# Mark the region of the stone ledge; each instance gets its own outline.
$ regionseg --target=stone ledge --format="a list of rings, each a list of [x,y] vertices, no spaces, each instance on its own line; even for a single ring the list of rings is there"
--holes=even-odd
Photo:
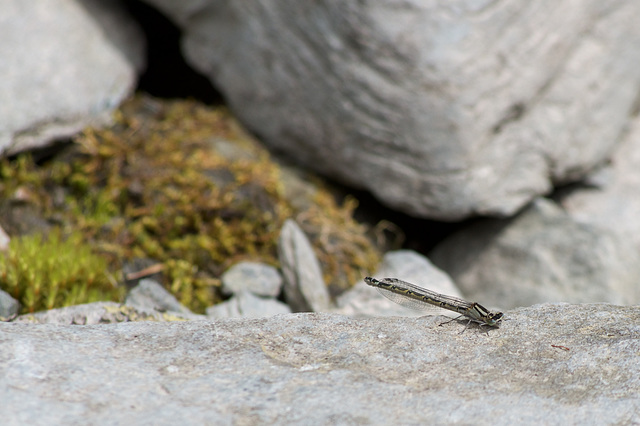
[[[461,333],[465,326],[461,321],[440,326],[442,317],[354,319],[334,314],[307,313],[279,315],[269,318],[159,323],[145,322],[84,326],[39,325],[0,323],[0,415],[34,425],[58,423],[126,424],[150,422],[168,424],[177,422],[229,424],[334,424],[339,423],[404,424],[453,423],[473,418],[473,424],[509,423],[518,420],[528,423],[569,424],[633,423],[640,420],[636,411],[640,378],[640,308],[598,304],[547,304],[507,311],[502,328],[485,331],[473,326]]]

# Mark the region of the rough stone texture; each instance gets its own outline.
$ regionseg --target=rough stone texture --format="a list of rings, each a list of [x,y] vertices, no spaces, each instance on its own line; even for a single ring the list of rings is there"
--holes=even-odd
[[[446,295],[462,297],[458,289],[447,275],[435,266],[425,257],[411,250],[399,250],[386,253],[378,270],[374,275],[376,278],[393,277],[398,278]],[[339,296],[336,301],[337,308],[333,312],[355,317],[402,316],[408,316],[413,317],[425,315],[425,311],[408,308],[391,301],[373,288],[360,281],[353,288]],[[449,316],[458,316],[457,314],[435,308],[438,314]],[[425,305],[425,310],[429,310],[429,305]]]
[[[503,308],[531,305],[535,303],[564,301],[576,303],[587,302],[607,302],[621,304],[640,304],[640,255],[629,239],[611,231],[595,226],[576,222],[552,201],[544,199],[538,199],[522,213],[510,220],[487,220],[479,222],[453,235],[436,247],[429,257],[433,263],[447,272],[463,291],[468,298],[484,305],[498,304]]]
[[[136,287],[131,290],[127,296],[125,304],[139,308],[151,309],[163,312],[169,311],[186,314],[194,314],[190,310],[181,304],[174,296],[158,283],[150,279],[141,279]]]
[[[275,299],[259,297],[248,291],[241,291],[228,300],[224,302],[207,308],[206,312],[208,317],[217,318],[256,318],[267,317],[280,314],[291,313],[289,306]]]
[[[137,71],[141,69],[144,61],[144,41],[140,30],[115,1],[93,0],[74,1],[56,0],[37,2],[7,0],[2,3],[0,18],[0,131],[0,153],[12,153],[47,144],[54,139],[70,136],[88,125],[105,121],[121,100],[131,93],[135,84]]]
[[[269,265],[256,262],[241,262],[226,270],[221,277],[223,292],[230,294],[234,294],[243,291],[249,291],[257,296],[275,297],[279,295],[282,285],[282,277],[276,268]]]
[[[183,50],[188,60],[216,83],[239,117],[273,147],[284,151],[306,165],[345,182],[368,189],[388,205],[416,215],[451,220],[475,214],[511,214],[539,194],[547,193],[552,185],[579,178],[608,157],[632,110],[640,83],[640,28],[637,24],[640,3],[621,0],[549,1],[524,3],[516,0],[489,3],[466,0],[439,2],[373,0],[366,2],[313,2],[261,0],[235,2],[191,1],[182,6],[165,0],[145,0],[173,18],[184,29]]]
[[[203,319],[206,317],[195,314],[188,314],[176,312],[160,312],[153,309],[131,306],[110,302],[98,302],[87,304],[79,305],[39,312],[32,314],[25,314],[16,318],[13,322],[18,323],[48,324],[69,325],[89,325],[138,321],[179,321]]]
[[[0,414],[5,425],[96,424],[285,424],[294,425],[337,424],[468,424],[487,425],[507,424],[588,425],[640,423],[640,309],[602,304],[578,305],[548,304],[506,312],[503,327],[485,332],[473,326],[462,334],[463,321],[438,326],[438,317],[353,319],[333,314],[294,314],[254,320],[226,320],[162,323],[134,323],[88,326],[35,325],[0,323]]]
[[[623,141],[616,149],[612,158],[611,164],[589,179],[587,185],[565,191],[559,198],[560,203],[575,220],[613,230],[633,241],[636,249],[640,251],[640,118],[636,117]]]
[[[287,303],[294,312],[309,311],[328,311],[330,301],[328,291],[324,282],[319,262],[307,237],[294,220],[288,219],[283,225],[279,239],[278,248],[279,258],[284,279],[284,292]]]

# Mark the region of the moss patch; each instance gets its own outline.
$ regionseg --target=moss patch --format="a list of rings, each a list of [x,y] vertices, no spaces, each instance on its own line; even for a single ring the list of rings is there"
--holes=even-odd
[[[4,290],[21,303],[22,311],[24,313],[103,300],[117,300],[123,296],[123,288],[116,285],[115,280],[110,280],[107,274],[107,264],[105,259],[93,253],[92,248],[83,242],[81,234],[75,233],[65,239],[61,239],[60,232],[56,230],[45,237],[40,234],[27,235],[12,239],[6,256],[0,256],[0,281]]]
[[[304,209],[286,198],[279,166],[272,160],[268,152],[242,130],[225,108],[211,108],[192,101],[161,101],[146,97],[137,97],[123,105],[116,116],[116,125],[104,130],[86,129],[65,152],[38,166],[25,155],[10,162],[6,160],[0,165],[0,195],[3,199],[37,207],[45,223],[58,225],[62,233],[90,244],[92,253],[104,260],[106,270],[117,275],[124,261],[139,258],[150,258],[162,264],[166,286],[184,304],[198,313],[220,300],[217,290],[220,274],[239,260],[255,260],[278,266],[276,243],[285,218],[294,217],[310,237],[325,271],[325,279],[335,294],[374,268],[380,255],[367,236],[369,229],[353,220],[352,214],[357,202],[349,197],[341,204],[321,185]],[[27,280],[18,280],[11,289],[24,286],[24,291],[34,285]],[[32,308],[60,306],[53,304],[31,304]],[[10,229],[0,218],[0,224],[14,236]],[[0,287],[8,289],[7,281],[1,280]],[[62,245],[63,238],[51,242]],[[104,297],[114,301],[113,294]]]

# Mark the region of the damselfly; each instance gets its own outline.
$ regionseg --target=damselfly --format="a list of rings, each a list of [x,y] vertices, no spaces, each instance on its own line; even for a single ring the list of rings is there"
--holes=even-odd
[[[434,306],[456,312],[469,319],[468,326],[472,321],[481,325],[496,326],[501,322],[503,316],[502,312],[492,312],[475,302],[468,302],[462,299],[437,293],[395,278],[383,278],[381,281],[367,276],[364,280],[368,285],[375,287],[386,297],[399,304],[411,307],[416,307],[415,303],[404,303],[408,300],[422,302]]]

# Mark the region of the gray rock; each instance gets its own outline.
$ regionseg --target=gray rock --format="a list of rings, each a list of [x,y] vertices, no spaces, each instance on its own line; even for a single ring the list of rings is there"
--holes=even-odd
[[[462,297],[459,290],[447,275],[435,266],[425,257],[411,250],[400,250],[386,253],[378,271],[373,275],[379,279],[387,277],[398,278],[440,293],[457,297]],[[336,300],[336,308],[333,312],[354,317],[400,316],[416,317],[425,315],[424,311],[407,308],[388,299],[373,288],[360,281],[350,290],[339,296]],[[458,316],[457,314],[442,310],[436,310],[438,314],[449,316]],[[425,310],[430,310],[429,306],[425,304]]]
[[[640,118],[636,117],[621,144],[617,146],[610,165],[588,179],[587,185],[564,191],[559,199],[560,203],[575,220],[615,231],[628,238],[635,244],[636,250],[640,250],[640,148],[638,144],[640,137]]]
[[[208,317],[215,318],[256,318],[267,317],[280,314],[291,313],[289,306],[275,299],[259,297],[248,291],[242,291],[223,303],[218,304],[207,308],[206,312]]]
[[[506,312],[503,327],[486,331],[474,326],[463,332],[464,322],[454,322],[441,326],[438,317],[353,319],[333,314],[294,314],[269,318],[161,323],[151,322],[88,326],[33,325],[0,323],[0,414],[5,425],[96,424],[276,424],[299,425],[332,424],[458,424],[471,423],[481,425],[524,424],[569,425],[636,424],[640,422],[640,309],[602,304],[577,305],[548,304]]]
[[[278,245],[278,252],[284,279],[284,291],[287,302],[293,311],[327,311],[330,303],[328,291],[325,285],[318,260],[308,239],[295,221],[287,219],[282,228]]]
[[[377,278],[386,277],[394,277],[409,281],[437,292],[457,297],[462,297],[460,291],[446,273],[436,267],[424,256],[412,250],[396,250],[385,254],[379,269],[376,274]]]
[[[137,76],[144,63],[144,38],[136,24],[124,13],[121,5],[114,1],[92,0],[75,1],[55,0],[40,2],[26,2],[19,0],[8,0],[3,2],[0,20],[0,129],[0,153],[12,153],[47,144],[54,139],[73,135],[88,125],[106,123],[112,110],[133,91]]]
[[[94,303],[79,305],[22,315],[13,320],[14,323],[50,324],[65,325],[88,325],[137,321],[180,321],[201,319],[205,317],[199,315],[171,312],[161,312],[147,308],[129,306],[112,302],[96,302]]]
[[[9,249],[10,238],[9,236],[2,227],[1,225],[0,227],[0,252],[3,252]]]
[[[221,278],[223,291],[229,294],[234,294],[243,291],[249,291],[256,295],[260,296],[275,297],[279,295],[282,285],[282,278],[277,269],[269,265],[256,262],[240,262],[224,272]]]
[[[263,0],[243,1],[192,0],[183,4],[166,0],[145,0],[170,16],[183,29],[183,51],[189,62],[216,83],[240,118],[263,137],[266,142],[311,168],[353,185],[368,189],[389,206],[417,215],[452,220],[478,213],[510,215],[538,195],[547,193],[554,184],[579,178],[607,158],[631,114],[640,84],[640,29],[636,18],[640,13],[640,3],[618,0],[604,2],[597,0],[548,2],[549,7],[512,0],[486,5],[473,2],[389,2],[385,0],[362,2],[312,2]]]
[[[12,297],[6,292],[0,289],[0,318],[10,318],[13,316],[18,314],[20,307],[19,302]]]
[[[242,318],[242,313],[240,310],[239,296],[234,296],[229,299],[223,302],[206,308],[206,315],[211,318]]]
[[[192,314],[194,313],[184,306],[169,292],[156,281],[149,279],[141,279],[136,287],[133,288],[126,297],[125,304],[136,307],[155,310],[162,312],[169,311],[186,314]]]
[[[478,222],[452,236],[436,247],[429,257],[439,267],[446,271],[464,292],[467,297],[484,305],[498,305],[504,308],[530,305],[535,303],[564,301],[571,302],[607,302],[621,304],[631,304],[640,303],[640,255],[628,239],[608,230],[576,222],[551,200],[539,199],[517,216],[509,220],[489,220]]]

